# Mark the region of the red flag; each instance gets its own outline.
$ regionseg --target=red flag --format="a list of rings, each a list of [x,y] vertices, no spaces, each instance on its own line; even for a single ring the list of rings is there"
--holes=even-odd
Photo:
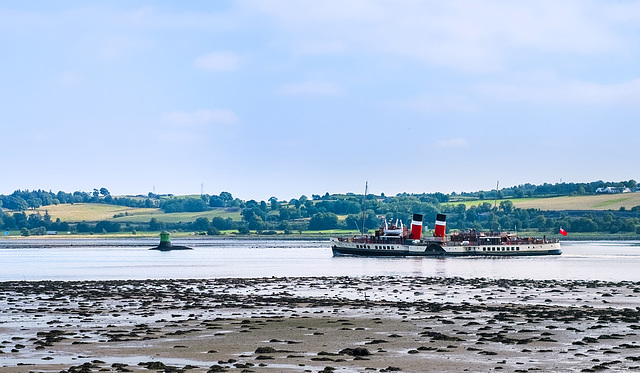
[[[567,231],[565,230],[561,227],[560,226],[559,233],[563,235],[563,236],[567,236]]]

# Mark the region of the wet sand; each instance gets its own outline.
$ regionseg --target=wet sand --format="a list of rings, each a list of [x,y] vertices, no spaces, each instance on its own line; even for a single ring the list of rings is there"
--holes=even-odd
[[[477,371],[524,372],[534,371],[581,372],[640,370],[640,300],[640,282],[506,280],[408,277],[315,277],[301,278],[52,282],[0,282],[0,372],[183,372],[445,372]]]

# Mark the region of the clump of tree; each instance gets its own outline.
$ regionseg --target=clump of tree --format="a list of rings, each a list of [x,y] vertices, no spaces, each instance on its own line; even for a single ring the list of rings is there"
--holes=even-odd
[[[632,179],[627,181],[613,182],[605,182],[601,180],[587,183],[565,183],[567,182],[553,184],[547,183],[540,185],[535,185],[528,183],[506,188],[502,188],[498,191],[494,190],[488,191],[483,190],[474,192],[463,192],[459,194],[452,193],[451,197],[455,198],[460,197],[473,198],[482,200],[486,199],[490,200],[496,198],[502,198],[547,197],[575,195],[590,195],[595,193],[598,188],[614,187],[619,188],[628,188],[633,191],[638,190],[638,185],[636,181]]]
[[[160,207],[163,211],[167,213],[182,212],[200,212],[205,211],[209,208],[206,203],[203,199],[199,198],[190,198],[178,199],[169,199],[161,201]]]
[[[5,208],[14,211],[25,211],[29,209],[35,209],[52,205],[82,203],[101,203],[118,205],[130,207],[157,207],[158,203],[149,197],[140,196],[136,198],[126,197],[112,197],[107,188],[103,187],[94,189],[91,193],[79,191],[69,193],[61,191],[54,193],[50,191],[38,190],[31,191],[27,190],[17,190],[9,195],[0,195],[0,200]]]

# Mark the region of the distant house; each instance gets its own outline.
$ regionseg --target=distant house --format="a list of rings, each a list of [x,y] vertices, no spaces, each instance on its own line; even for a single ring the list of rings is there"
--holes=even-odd
[[[595,193],[598,194],[612,194],[625,193],[629,193],[632,191],[628,188],[624,187],[610,187],[602,188],[603,187],[596,189]]]
[[[49,235],[56,235],[58,234],[57,231],[47,231],[46,234]]]

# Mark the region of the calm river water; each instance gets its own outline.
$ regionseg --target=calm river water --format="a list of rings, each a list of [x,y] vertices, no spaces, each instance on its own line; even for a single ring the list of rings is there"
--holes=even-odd
[[[0,241],[0,281],[17,280],[91,280],[255,277],[330,276],[413,276],[513,278],[532,279],[567,279],[628,281],[640,281],[640,241],[562,242],[562,256],[494,258],[469,257],[465,258],[401,258],[333,257],[327,241],[249,240],[215,239],[189,240],[173,240],[173,244],[190,245],[195,250],[166,252],[148,251],[149,247],[157,245],[157,240],[122,240],[25,239]]]

